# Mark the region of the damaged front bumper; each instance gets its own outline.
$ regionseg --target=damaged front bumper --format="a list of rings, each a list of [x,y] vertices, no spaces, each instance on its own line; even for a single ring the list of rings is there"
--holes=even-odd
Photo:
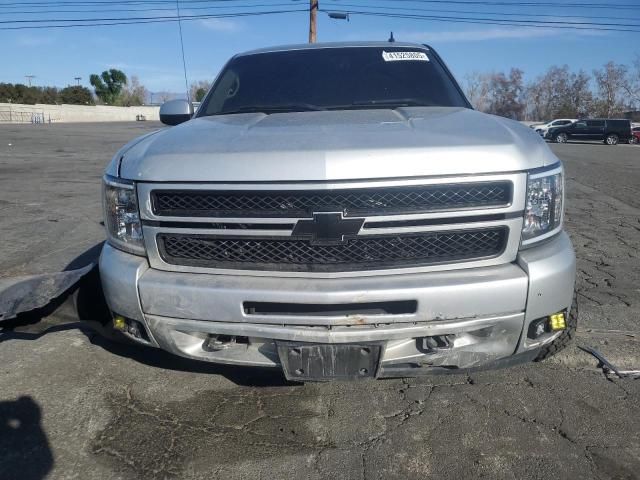
[[[372,373],[368,367],[353,370],[356,376],[363,370],[367,376],[400,376],[441,371],[495,367],[518,360],[525,361],[534,358],[540,347],[552,341],[559,334],[551,332],[535,339],[527,338],[528,325],[533,321],[570,308],[573,297],[575,258],[568,235],[562,234],[540,246],[520,252],[516,262],[498,266],[431,273],[326,279],[277,278],[166,272],[149,268],[146,259],[122,252],[105,245],[100,262],[101,279],[107,302],[113,313],[134,322],[142,328],[144,335],[133,336],[134,340],[189,358],[227,364],[268,367],[283,367],[288,378],[296,378],[295,360],[288,354],[322,355],[339,350],[322,347],[328,345],[359,346],[376,354],[376,368]],[[314,349],[299,349],[296,345],[307,347],[317,345]],[[350,311],[358,306],[362,306],[362,312]]]

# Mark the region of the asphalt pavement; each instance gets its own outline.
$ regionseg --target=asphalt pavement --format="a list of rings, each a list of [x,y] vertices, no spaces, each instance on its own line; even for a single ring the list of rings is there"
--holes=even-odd
[[[567,168],[566,223],[578,256],[577,292],[580,315],[578,337],[569,348],[546,362],[483,373],[362,382],[288,385],[277,371],[221,367],[174,357],[161,351],[115,344],[101,337],[61,307],[38,323],[0,332],[0,479],[78,478],[285,479],[539,478],[622,479],[640,478],[640,380],[607,378],[596,366],[596,360],[576,347],[593,345],[621,367],[640,369],[640,146],[591,144],[550,145]],[[143,122],[127,124],[0,125],[0,278],[60,271],[104,238],[101,214],[100,176],[111,156],[123,143],[160,125]]]

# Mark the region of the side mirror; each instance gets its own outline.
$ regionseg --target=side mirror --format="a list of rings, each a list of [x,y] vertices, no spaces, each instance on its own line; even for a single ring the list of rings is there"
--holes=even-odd
[[[160,121],[165,124],[173,126],[187,121],[191,119],[193,115],[193,106],[185,100],[174,100],[163,103],[160,109]]]

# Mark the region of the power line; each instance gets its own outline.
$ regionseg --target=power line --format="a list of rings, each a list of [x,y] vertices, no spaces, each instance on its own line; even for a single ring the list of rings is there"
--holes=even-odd
[[[128,12],[137,13],[142,13],[160,11],[176,11],[175,7],[153,7],[149,8],[129,9],[86,10],[49,10],[0,12],[0,15],[15,15],[19,14],[36,15],[41,15],[51,13],[124,13]],[[427,12],[447,14],[465,14],[476,15],[480,14],[510,17],[529,18],[557,18],[558,15],[526,13],[513,13],[488,11],[484,10],[480,12],[468,10],[449,10],[409,7],[402,7],[402,11],[413,12]],[[241,9],[268,7],[280,7],[291,6],[291,2],[287,3],[264,3],[241,5],[225,5],[191,6],[188,10],[213,10],[235,8],[243,8]],[[591,16],[577,14],[573,18],[600,20],[640,20],[640,17]],[[397,5],[395,6],[366,6],[368,10],[374,9],[379,10],[389,10],[398,11]],[[352,7],[361,8],[360,4],[344,3],[339,0],[324,0],[334,2],[342,7]]]
[[[129,9],[124,8],[96,10],[49,10],[45,9],[25,11],[18,11],[4,12],[0,11],[0,15],[34,14],[41,15],[51,13],[109,13],[132,12],[172,11],[176,11],[175,7],[153,7],[151,8]],[[204,6],[194,6],[188,7],[188,10],[207,10],[212,9],[247,8],[270,7],[287,7],[291,6],[291,2],[287,3],[263,3],[243,5],[226,5]],[[89,8],[96,8],[94,7],[86,7]]]
[[[451,20],[474,20],[491,22],[498,21],[504,21],[516,25],[526,26],[530,25],[534,26],[557,27],[616,27],[640,27],[638,23],[603,23],[562,20],[551,20],[503,19],[492,17],[470,17],[431,15],[424,15],[370,11],[359,11],[345,10],[344,13],[389,17],[394,18],[403,18]],[[208,15],[199,14],[193,15],[181,15],[177,3],[177,15],[169,16],[120,17],[69,18],[0,20],[0,24],[4,24],[67,23],[74,22],[78,23],[115,22],[134,22],[152,20],[178,21],[192,19],[199,19]],[[317,0],[312,0],[314,6],[310,10],[312,14],[317,10]],[[230,15],[246,14],[255,12],[238,12]],[[275,12],[260,12],[264,13],[277,13]]]
[[[589,8],[600,9],[604,8],[611,9],[638,9],[638,4],[600,3],[569,3],[547,2],[511,2],[501,1],[479,0],[394,0],[394,3],[398,2],[411,3],[428,3],[445,4],[491,6],[514,7],[547,7],[570,8]],[[184,0],[187,1],[208,1],[206,0]],[[381,0],[372,0],[376,2]]]
[[[488,18],[459,17],[428,15],[406,14],[366,11],[344,10],[337,10],[351,15],[363,15],[405,19],[426,20],[453,23],[487,24],[538,28],[557,29],[587,30],[629,32],[640,32],[640,29],[616,28],[621,26],[640,27],[640,25],[634,24],[595,24],[587,22],[562,22],[517,20]],[[321,10],[326,13],[336,11],[336,10]]]
[[[465,14],[480,15],[478,14],[505,16],[512,16],[522,18],[526,17],[539,18],[558,18],[557,15],[546,14],[524,13],[520,12],[516,13],[487,11],[485,10],[480,11],[462,10],[448,10],[411,7],[401,7],[402,11],[429,12],[438,13]],[[592,19],[597,20],[601,19],[610,20],[640,20],[640,17],[631,17],[627,16],[623,17],[601,16],[593,16],[577,14],[571,17],[575,18]],[[367,9],[388,10],[396,11],[400,10],[397,5],[393,6],[366,6]],[[339,0],[324,0],[334,2],[342,7],[351,7],[362,8],[362,5],[356,4],[344,3]],[[403,0],[394,0],[398,2]]]
[[[366,10],[343,10],[342,13],[349,14],[455,23],[467,23],[566,29],[630,32],[639,32],[635,27],[640,27],[638,23],[595,22],[589,21],[529,19],[535,17],[549,17],[549,15],[517,14],[520,18],[516,19],[506,18],[495,18],[500,16],[517,15],[507,13],[440,10],[435,12],[447,13],[457,15],[424,15],[410,12],[431,12],[433,9],[402,7],[403,13],[396,7],[393,12],[380,12],[391,8],[383,6],[368,6]],[[180,15],[179,9],[181,4],[190,3],[213,3],[217,6],[191,7],[197,9],[231,8],[219,4],[239,1],[241,0],[175,0],[176,8],[159,10],[178,10],[178,16],[136,16],[114,17],[24,19],[0,20],[1,30],[35,29],[44,28],[69,28],[85,26],[100,26],[157,23],[195,20],[211,18],[269,15],[310,11],[306,9],[287,9],[264,11],[238,12],[185,15]],[[58,4],[105,4],[109,5],[118,4],[136,5],[165,4],[172,0],[137,0],[106,2],[102,0],[86,1],[72,2],[64,1],[47,3],[47,5]],[[442,0],[393,0],[399,2],[477,4],[503,4],[507,2],[493,1],[462,0],[446,2]],[[271,6],[291,4],[255,4],[239,5],[235,3],[234,8],[254,8],[260,5]],[[330,0],[344,7],[352,6],[360,8],[357,4],[340,2]],[[143,8],[130,11],[144,13],[156,10]],[[108,11],[81,11],[77,13],[109,13]],[[43,2],[13,2],[34,5]],[[459,16],[460,13],[475,15],[471,17]],[[519,2],[520,6],[531,2]]]
[[[205,14],[195,15],[180,15],[179,9],[177,15],[148,17],[119,17],[107,18],[103,17],[91,18],[55,18],[31,20],[0,20],[0,24],[23,23],[53,23],[57,22],[61,23],[72,22],[120,22],[125,21],[154,20],[177,20],[175,21],[194,19],[210,16]],[[238,12],[220,15],[230,15],[232,16],[253,13],[261,14],[262,13],[285,13],[290,10],[282,10],[277,12]],[[173,10],[176,11],[175,7]]]
[[[94,7],[104,5],[123,5],[127,6],[134,5],[174,5],[174,0],[116,0],[112,1],[104,0],[97,0],[93,1],[85,0],[78,2],[63,1],[49,2],[15,2],[1,4],[0,8],[21,8],[52,7],[77,7],[81,6],[90,7]],[[220,3],[243,2],[248,0],[180,0],[180,4]]]
[[[0,20],[0,24],[25,23],[52,23],[59,22],[57,23],[72,22],[96,22],[100,21],[111,22],[131,20],[133,21],[159,19],[174,19],[179,20],[180,18],[185,19],[202,17],[202,14],[198,15],[180,15],[178,9],[178,15],[166,16],[129,17],[115,17],[77,18],[69,19],[71,18],[62,19],[58,18],[48,19],[28,19]],[[251,12],[235,12],[239,14],[244,13],[253,13]],[[177,11],[174,7],[173,11]]]
[[[617,9],[621,8],[628,9],[636,9],[638,4],[606,3],[588,3],[570,2],[572,3],[543,1],[538,2],[534,1],[519,1],[515,2],[491,0],[394,0],[394,3],[398,2],[409,3],[434,3],[438,4],[475,5],[483,6],[492,5],[507,7],[547,7],[570,8],[598,8]],[[62,6],[88,6],[111,5],[163,5],[175,3],[171,0],[83,0],[79,2],[74,1],[36,2],[11,2],[0,5],[1,8],[39,7]],[[246,0],[180,0],[180,4],[215,3],[220,3],[241,2]],[[385,1],[383,0],[372,0],[374,1]],[[292,0],[293,3],[299,0]],[[367,0],[367,4],[371,1]]]
[[[15,30],[38,29],[58,29],[83,27],[106,26],[129,25],[176,22],[178,17],[166,17],[158,19],[162,17],[147,17],[151,20],[123,21],[112,22],[108,21],[98,21],[94,23],[89,23],[71,24],[73,23],[50,25],[27,25],[4,27],[0,27],[0,30]],[[249,12],[222,14],[199,15],[181,18],[182,21],[191,21],[204,19],[223,18],[230,18],[281,14],[303,12],[308,13],[308,9],[298,9],[294,10],[284,10],[256,12]]]

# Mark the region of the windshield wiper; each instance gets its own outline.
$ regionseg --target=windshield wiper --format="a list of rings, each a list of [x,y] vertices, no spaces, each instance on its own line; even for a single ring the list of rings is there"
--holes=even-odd
[[[244,113],[263,113],[267,114],[274,113],[290,112],[313,111],[322,111],[327,109],[321,106],[305,103],[296,103],[294,104],[285,104],[263,105],[248,105],[229,110],[219,112],[214,115],[222,115]]]

